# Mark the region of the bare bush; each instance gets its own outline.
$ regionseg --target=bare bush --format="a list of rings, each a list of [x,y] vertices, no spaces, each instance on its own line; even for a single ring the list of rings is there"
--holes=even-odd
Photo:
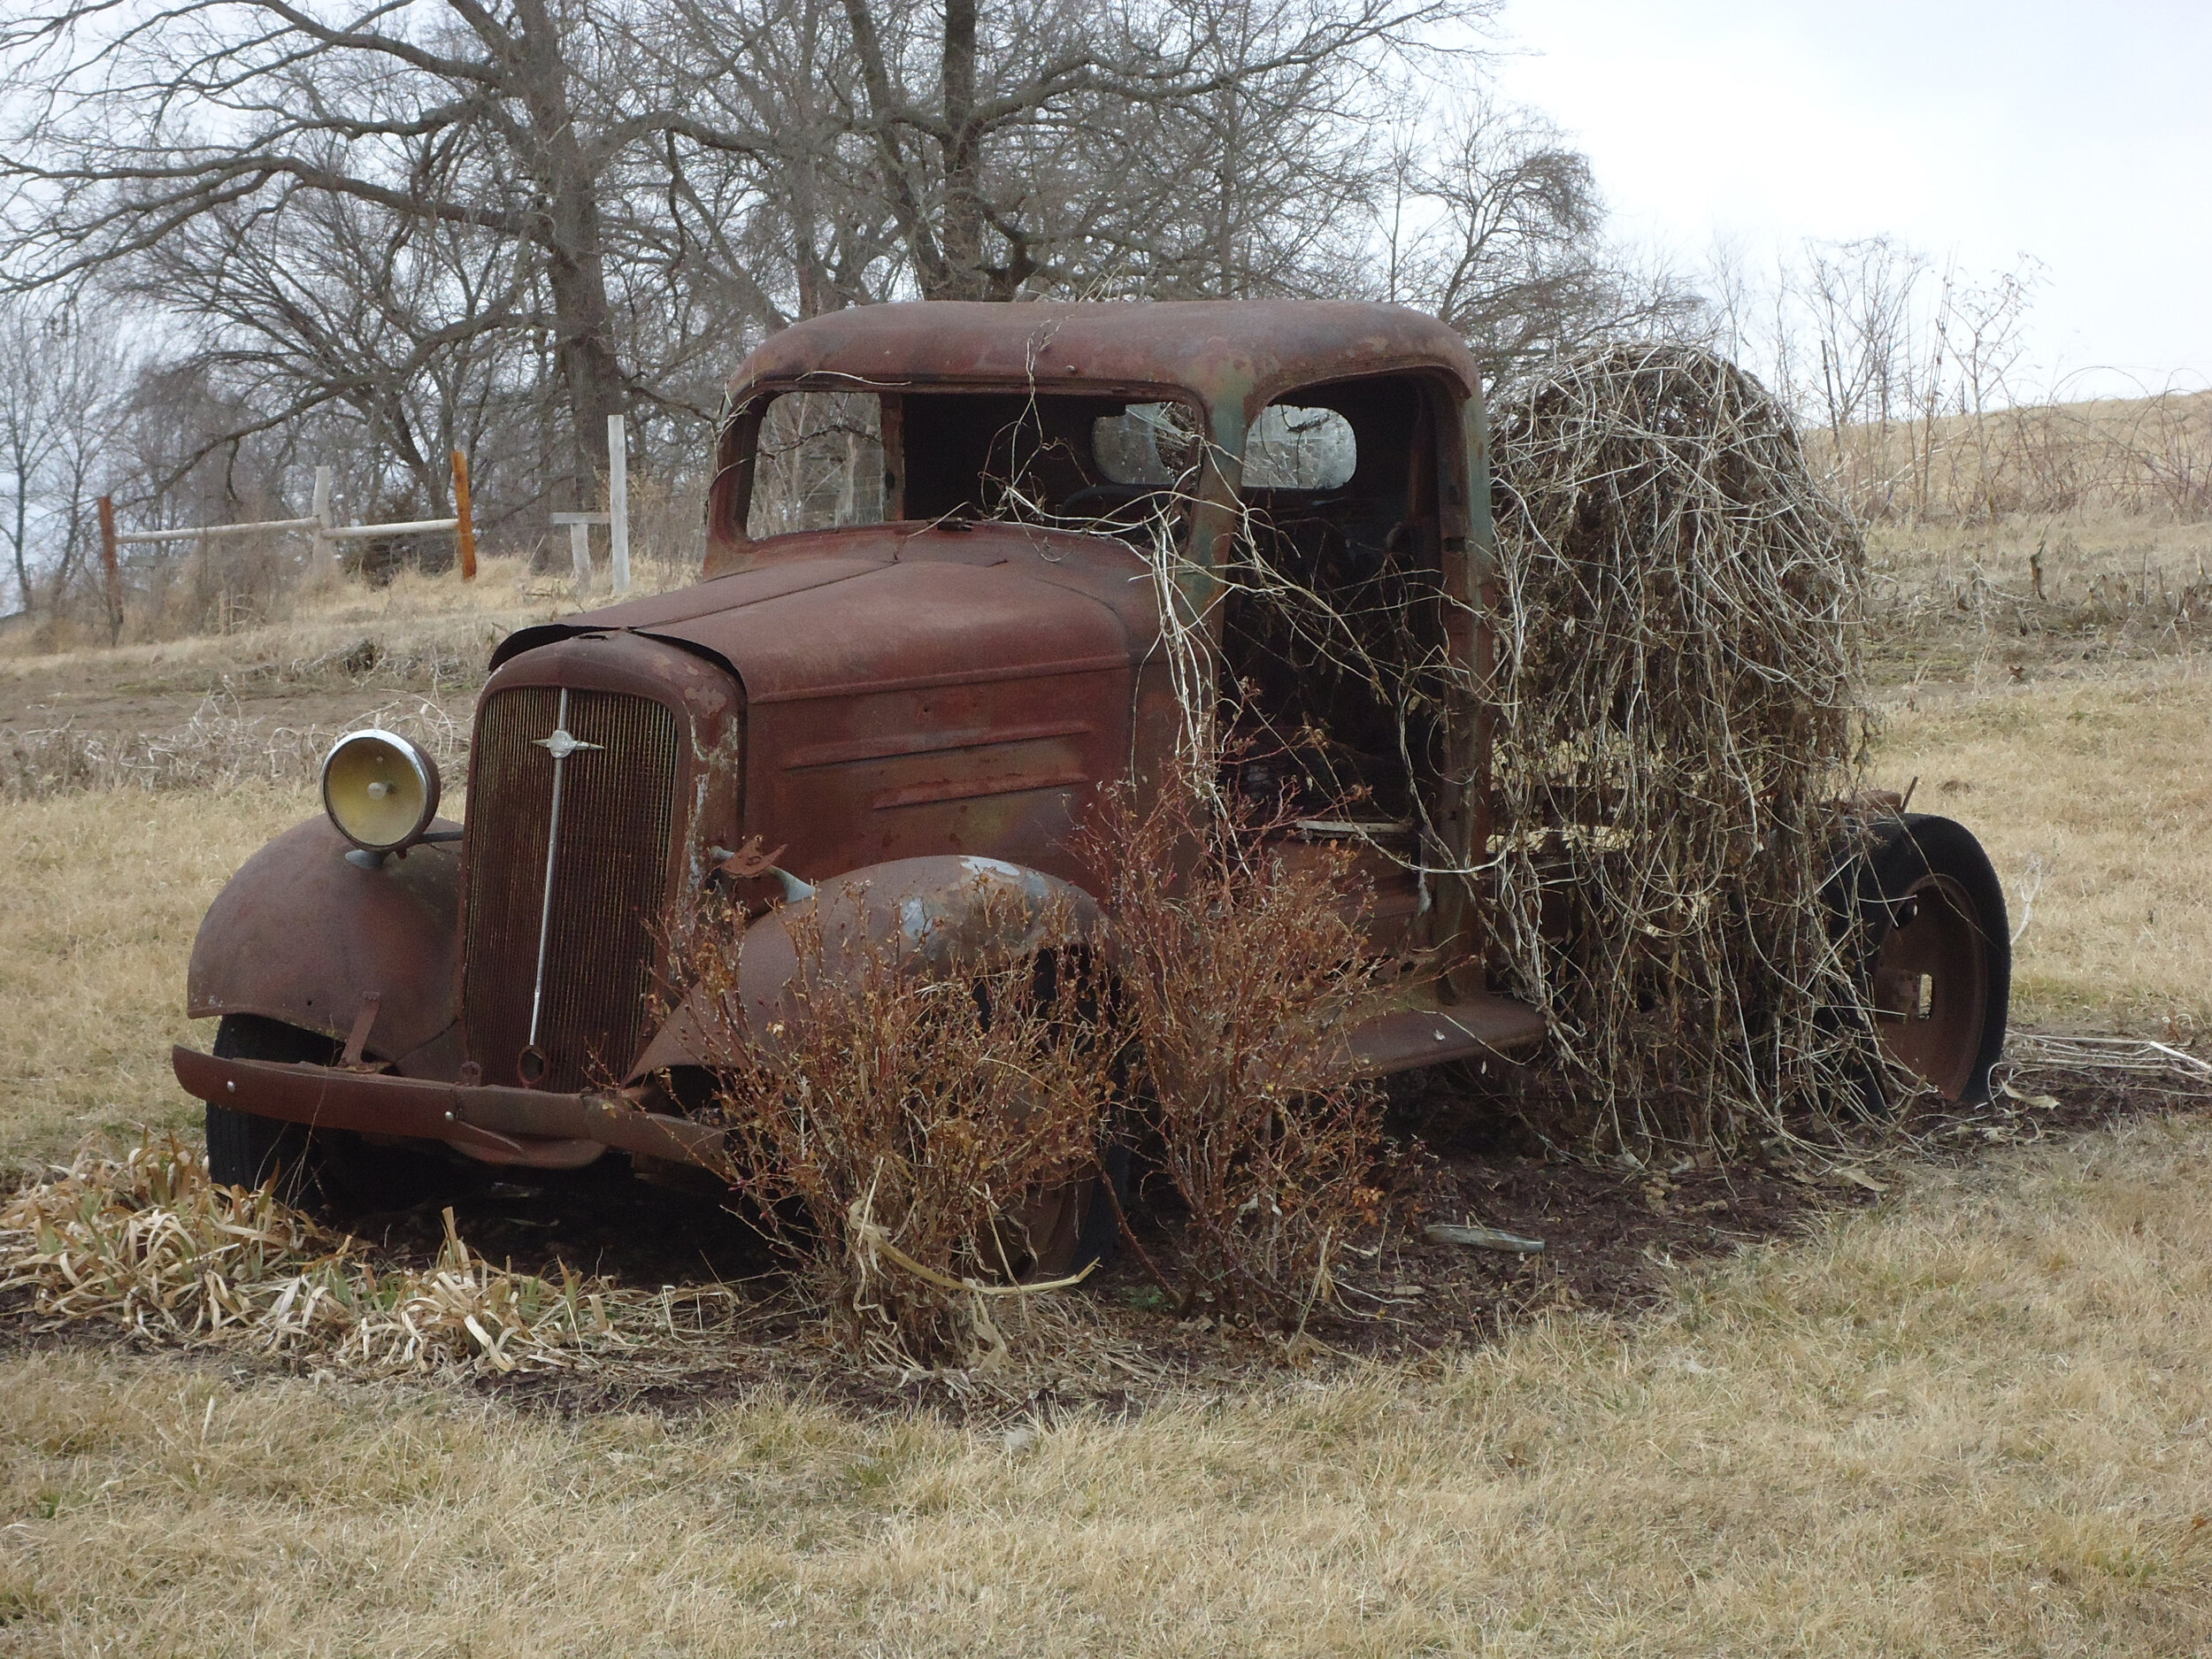
[[[1632,1149],[1655,1138],[1728,1145],[1818,1119],[1855,1100],[1870,1041],[1855,978],[1839,951],[1822,892],[1849,842],[1843,800],[1855,790],[1868,733],[1859,666],[1863,546],[1855,526],[1814,483],[1784,409],[1738,368],[1703,352],[1649,347],[1570,361],[1500,397],[1495,414],[1502,668],[1494,770],[1494,942],[1515,993],[1546,1015],[1563,1092],[1582,1105],[1553,1127]]]
[[[991,1358],[1005,1346],[988,1305],[1021,1279],[1064,1266],[1115,1094],[1116,1046],[1074,959],[1082,950],[1073,913],[1015,914],[1018,901],[978,881],[983,921],[972,929],[880,935],[849,910],[787,906],[776,939],[705,926],[688,954],[686,979],[704,995],[716,1031],[719,1082],[712,1116],[727,1127],[728,1179],[759,1209],[766,1231],[799,1261],[852,1348],[898,1364],[969,1364]],[[755,1000],[744,987],[746,952],[780,950],[787,941],[795,965],[773,996]],[[993,937],[1023,941],[1009,950],[966,943]]]
[[[1113,872],[1110,902],[1118,993],[1141,1048],[1146,1096],[1165,1173],[1190,1212],[1171,1285],[1187,1310],[1202,1300],[1287,1319],[1335,1298],[1331,1261],[1355,1232],[1375,1222],[1379,1196],[1368,1179],[1382,1151],[1380,1089],[1360,1075],[1345,1035],[1358,1008],[1375,990],[1379,967],[1361,933],[1348,852],[1315,847],[1316,859],[1286,860],[1271,841],[1278,826],[1249,803],[1212,798],[1190,772],[1141,810],[1126,792],[1109,794],[1087,837],[1093,864]]]

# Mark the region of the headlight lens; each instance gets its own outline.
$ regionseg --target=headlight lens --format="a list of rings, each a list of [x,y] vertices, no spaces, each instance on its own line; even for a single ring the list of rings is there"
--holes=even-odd
[[[407,739],[382,730],[370,729],[350,733],[338,741],[322,764],[321,787],[326,812],[342,834],[358,847],[372,852],[388,852],[405,847],[422,838],[434,818],[441,794],[441,778],[432,758]]]

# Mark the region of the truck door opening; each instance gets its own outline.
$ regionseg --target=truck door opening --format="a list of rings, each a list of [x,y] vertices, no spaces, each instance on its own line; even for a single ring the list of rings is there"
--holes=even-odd
[[[1417,789],[1439,770],[1446,658],[1439,477],[1440,398],[1421,381],[1394,376],[1310,388],[1269,407],[1254,426],[1240,492],[1245,515],[1235,565],[1228,569],[1222,648],[1237,729],[1256,750],[1279,756],[1279,783],[1319,813],[1355,810],[1362,818],[1404,823],[1417,818]]]

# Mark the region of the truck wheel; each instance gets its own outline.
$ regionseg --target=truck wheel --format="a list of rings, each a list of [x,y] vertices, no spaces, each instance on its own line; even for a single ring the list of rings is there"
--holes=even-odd
[[[1111,1262],[1119,1252],[1122,1239],[1121,1217],[1128,1207],[1132,1156],[1128,1146],[1113,1143],[1102,1151],[1100,1167],[1077,1246],[1072,1269]]]
[[[1097,1162],[1063,1182],[1034,1192],[1006,1212],[996,1228],[999,1250],[1018,1282],[1056,1280],[1113,1258],[1121,1240],[1117,1201],[1125,1203],[1130,1158],[1126,1148],[1110,1136],[1102,1146]],[[1048,948],[1033,958],[1031,995],[1041,1002],[1053,998],[1063,972],[1083,975],[1085,1018],[1094,1019],[1100,996],[1108,993],[1092,975],[1094,970],[1087,959],[1078,965],[1064,962],[1061,951]],[[979,985],[976,993],[988,1018],[987,993]]]
[[[209,1173],[217,1185],[242,1187],[251,1192],[273,1180],[279,1199],[297,1205],[321,1197],[321,1167],[329,1150],[325,1141],[301,1125],[211,1103],[204,1108]],[[221,1018],[212,1049],[217,1057],[327,1064],[335,1058],[340,1046],[331,1039],[259,1016],[234,1013]]]
[[[346,1131],[319,1130],[209,1103],[205,1114],[210,1175],[218,1184],[255,1189],[273,1179],[280,1201],[300,1207],[331,1204],[373,1212],[407,1208],[428,1196],[454,1194],[469,1188],[474,1172],[413,1147],[372,1144]],[[222,1017],[213,1048],[217,1057],[334,1064],[342,1046],[333,1039],[266,1018],[236,1013]]]
[[[2010,937],[2001,884],[1979,841],[1960,824],[1939,817],[1913,813],[1884,828],[1860,869],[1857,898],[1868,1003],[1878,1042],[1887,1060],[1956,1104],[1978,1104],[1989,1098],[1991,1070],[2001,1055],[2007,1028],[2011,959]]]
[[[1041,1193],[1009,1213],[1000,1231],[1018,1281],[1055,1280],[1114,1258],[1120,1244],[1119,1205],[1126,1205],[1130,1156],[1126,1147],[1110,1146],[1102,1151],[1098,1166],[1086,1174]]]

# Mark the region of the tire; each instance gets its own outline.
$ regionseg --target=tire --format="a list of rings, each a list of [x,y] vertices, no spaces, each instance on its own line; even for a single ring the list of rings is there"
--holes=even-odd
[[[1095,1192],[1079,1236],[1072,1271],[1112,1262],[1119,1253],[1122,1241],[1121,1217],[1128,1206],[1132,1155],[1127,1146],[1114,1143],[1102,1149]]]
[[[2010,935],[2002,887],[1985,852],[1972,833],[1952,819],[1910,813],[1882,828],[1859,868],[1855,904],[1863,981],[1877,1040],[1890,1068],[1915,1077],[1951,1102],[1975,1106],[1989,1099],[1991,1070],[2001,1056],[2007,1030],[2011,961]]]
[[[321,1177],[327,1153],[326,1137],[318,1136],[301,1125],[211,1103],[204,1108],[209,1173],[217,1185],[242,1187],[251,1191],[273,1182],[277,1197],[288,1203],[305,1204],[323,1197]],[[258,1015],[234,1014],[221,1018],[212,1050],[216,1057],[328,1064],[336,1058],[340,1046],[332,1040]]]
[[[1110,1137],[1102,1141],[1097,1162],[1063,1183],[1034,1194],[1011,1210],[999,1225],[999,1248],[1018,1282],[1057,1280],[1111,1260],[1118,1250],[1121,1236],[1119,1205],[1126,1204],[1130,1157],[1127,1148]],[[1084,974],[1086,1017],[1095,1013],[1099,992],[1087,964],[1077,968],[1064,964],[1059,951],[1048,949],[1035,957],[1031,994],[1042,1002],[1056,996],[1062,972]],[[987,994],[979,985],[975,993],[987,1022],[990,1013]]]
[[[1121,1237],[1119,1204],[1126,1206],[1130,1156],[1125,1147],[1110,1146],[1102,1150],[1098,1164],[1087,1173],[1039,1194],[1013,1210],[1000,1225],[1001,1241],[1018,1282],[1056,1280],[1112,1260],[1118,1251]]]

